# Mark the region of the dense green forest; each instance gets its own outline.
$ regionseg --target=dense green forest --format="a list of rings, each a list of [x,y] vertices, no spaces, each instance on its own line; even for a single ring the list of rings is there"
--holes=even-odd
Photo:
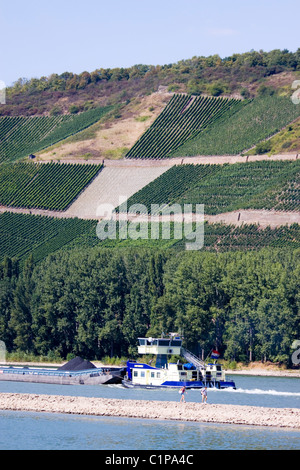
[[[17,261],[6,257],[0,266],[0,337],[6,344],[8,352],[15,350],[42,355],[67,357],[70,353],[93,359],[105,356],[136,356],[137,336],[150,335],[159,335],[163,332],[178,331],[183,332],[186,346],[198,355],[203,348],[207,355],[212,347],[217,347],[225,359],[238,360],[270,360],[290,364],[292,341],[300,337],[299,307],[300,251],[285,249],[266,249],[256,252],[223,253],[158,251],[123,249],[113,250],[96,247],[88,250],[75,250],[53,254],[35,266],[31,256],[27,259],[23,269],[19,269]]]

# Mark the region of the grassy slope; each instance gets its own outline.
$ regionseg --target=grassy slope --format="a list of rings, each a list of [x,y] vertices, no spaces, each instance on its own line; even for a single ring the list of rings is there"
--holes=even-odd
[[[270,155],[283,154],[291,152],[296,153],[300,153],[300,119],[298,119],[287,126],[274,136],[258,145],[247,153],[247,155],[264,154],[268,153]]]

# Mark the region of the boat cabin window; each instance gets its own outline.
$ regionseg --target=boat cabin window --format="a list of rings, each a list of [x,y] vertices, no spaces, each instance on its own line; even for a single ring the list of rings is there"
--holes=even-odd
[[[138,371],[134,371],[133,374],[134,377],[138,377]]]
[[[168,346],[181,347],[182,343],[182,340],[176,339],[170,340],[172,339],[167,339],[159,338],[161,339],[145,338],[138,338],[139,344],[141,346],[146,346],[157,345],[166,347]]]
[[[161,377],[161,373],[159,372],[157,372],[157,378],[160,378]]]
[[[182,343],[182,341],[180,340],[172,340],[170,345],[173,346],[181,347]]]
[[[178,364],[177,367],[178,370],[183,370],[183,368],[182,364]]]
[[[141,371],[141,377],[145,377],[145,372],[143,371]]]
[[[168,339],[159,339],[158,341],[158,345],[161,346],[169,346],[170,342]]]
[[[155,373],[153,372],[151,372],[151,378],[154,378],[155,377]]]
[[[221,371],[222,369],[221,365],[217,365],[216,368],[217,371]]]
[[[139,341],[139,345],[142,346],[150,346],[157,345],[158,341],[157,339],[152,339],[151,337],[151,340],[147,338],[139,338],[138,341]]]

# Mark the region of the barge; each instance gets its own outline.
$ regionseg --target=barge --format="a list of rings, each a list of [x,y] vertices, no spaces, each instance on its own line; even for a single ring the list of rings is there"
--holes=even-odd
[[[72,360],[60,368],[48,368],[12,366],[6,365],[0,366],[0,381],[12,381],[36,383],[41,383],[67,385],[81,385],[120,384],[125,374],[126,370],[124,367],[120,368],[114,367],[104,367],[98,368],[86,361],[81,360],[84,368],[80,367],[80,360],[76,370],[72,369]]]

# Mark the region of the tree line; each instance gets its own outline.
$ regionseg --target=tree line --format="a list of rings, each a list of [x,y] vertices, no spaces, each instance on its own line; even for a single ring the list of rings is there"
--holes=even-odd
[[[66,104],[61,102],[60,98],[68,98],[68,112],[78,112],[98,106],[113,105],[129,102],[137,96],[154,93],[161,85],[168,87],[169,91],[182,93],[197,94],[207,94],[215,96],[239,93],[246,98],[253,98],[259,93],[273,93],[277,90],[264,85],[269,76],[286,71],[295,71],[300,70],[300,47],[295,52],[277,49],[267,52],[262,50],[256,51],[251,51],[222,58],[217,54],[206,57],[198,56],[172,63],[161,65],[136,64],[131,67],[99,68],[91,72],[85,71],[78,74],[68,71],[61,74],[56,73],[38,78],[20,78],[6,90],[7,104],[1,107],[1,115],[43,115],[47,113],[54,115],[67,113]]]
[[[264,249],[258,252],[232,252],[228,253],[182,252],[124,249],[117,250],[94,248],[87,250],[73,250],[52,254],[42,262],[35,264],[32,256],[28,257],[21,269],[17,260],[6,257],[0,265],[0,340],[4,341],[8,352],[20,351],[45,356],[55,355],[64,358],[71,354],[91,359],[100,359],[107,355],[116,356],[137,357],[137,338],[141,336],[155,336],[177,331],[183,334],[185,346],[196,354],[206,356],[212,348],[219,350],[225,359],[240,361],[268,360],[291,365],[291,346],[294,340],[300,338],[299,308],[300,303],[299,284],[300,275],[299,250],[278,250]]]
[[[52,74],[48,77],[34,78],[31,79],[21,78],[14,83],[11,89],[12,92],[24,92],[36,90],[41,91],[52,89],[52,91],[74,89],[83,89],[91,83],[126,80],[133,80],[144,77],[148,74],[162,74],[166,71],[172,71],[185,74],[195,71],[200,71],[206,68],[221,67],[263,67],[268,69],[269,74],[277,73],[285,69],[296,70],[300,70],[300,47],[296,52],[292,52],[286,49],[282,50],[277,49],[267,52],[262,50],[258,51],[251,51],[222,58],[217,54],[206,57],[202,56],[184,60],[173,63],[162,65],[155,65],[137,64],[131,67],[101,68],[95,70],[91,72],[85,71],[79,74],[75,74],[71,72],[65,72],[61,74]]]

